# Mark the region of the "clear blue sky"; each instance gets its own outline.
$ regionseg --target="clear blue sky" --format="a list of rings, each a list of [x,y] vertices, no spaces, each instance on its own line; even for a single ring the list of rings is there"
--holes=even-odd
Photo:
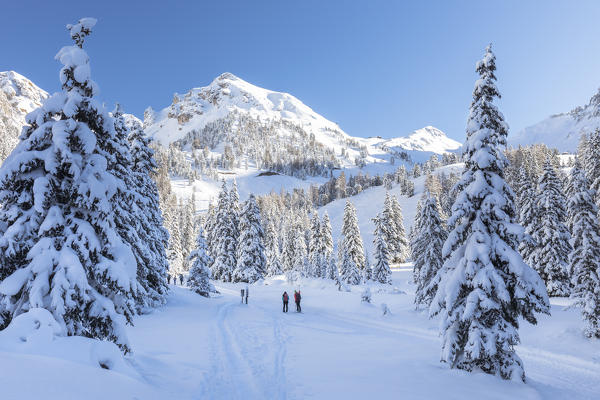
[[[86,47],[91,57],[93,77],[100,86],[102,99],[109,104],[119,101],[127,111],[139,116],[147,106],[160,109],[169,105],[174,92],[185,93],[189,88],[207,85],[222,72],[231,72],[256,85],[293,94],[326,118],[336,122],[348,133],[357,136],[399,136],[426,125],[435,125],[457,140],[464,139],[464,127],[475,78],[474,64],[480,58],[487,43],[493,42],[497,57],[499,87],[503,96],[500,106],[513,132],[549,116],[586,103],[600,85],[600,1],[368,1],[290,0],[188,1],[40,1],[20,0],[7,2],[2,5],[0,31],[0,70],[16,70],[50,92],[59,90],[58,64],[53,58],[60,47],[70,43],[64,25],[84,16],[94,16],[100,20]]]

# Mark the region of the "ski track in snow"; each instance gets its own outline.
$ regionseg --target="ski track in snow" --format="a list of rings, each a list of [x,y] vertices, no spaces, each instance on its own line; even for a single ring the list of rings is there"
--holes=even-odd
[[[286,355],[285,339],[282,333],[281,320],[273,314],[269,316],[265,310],[251,304],[247,305],[234,302],[220,304],[218,311],[216,324],[211,334],[211,371],[205,376],[203,388],[199,398],[256,399],[287,399],[287,394],[284,363]],[[233,323],[241,312],[248,314],[249,310],[253,319],[252,324],[258,324],[258,329],[250,329],[241,332]],[[271,325],[273,341],[269,340],[268,332]],[[251,324],[240,324],[246,328]],[[256,314],[263,317],[258,319]],[[274,348],[274,352],[268,351]]]

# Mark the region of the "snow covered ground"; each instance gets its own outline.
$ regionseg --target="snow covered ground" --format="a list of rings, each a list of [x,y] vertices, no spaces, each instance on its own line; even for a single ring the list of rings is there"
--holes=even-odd
[[[309,281],[295,287],[277,279],[251,285],[249,305],[240,304],[239,284],[216,284],[222,293],[218,298],[205,299],[180,287],[174,287],[168,305],[152,314],[137,318],[129,333],[135,354],[126,360],[128,365],[106,370],[97,366],[97,349],[74,338],[59,338],[56,347],[71,341],[71,349],[35,354],[23,350],[18,338],[0,334],[0,386],[3,399],[225,399],[362,399],[366,398],[447,399],[598,399],[600,395],[600,342],[587,340],[581,334],[583,325],[577,309],[564,309],[569,300],[553,298],[552,317],[542,317],[538,326],[523,325],[520,330],[522,343],[517,350],[524,362],[528,383],[507,382],[484,374],[472,374],[450,369],[439,363],[440,347],[436,321],[415,310],[412,303],[414,287],[410,284],[411,266],[403,265],[393,271],[394,285],[378,292],[379,287],[373,287],[373,300],[370,305],[360,301],[361,287],[341,294],[330,284],[319,281]],[[281,312],[281,293],[299,288],[303,292],[302,314],[295,313],[291,304],[288,315]],[[381,303],[389,305],[391,315],[382,316]]]

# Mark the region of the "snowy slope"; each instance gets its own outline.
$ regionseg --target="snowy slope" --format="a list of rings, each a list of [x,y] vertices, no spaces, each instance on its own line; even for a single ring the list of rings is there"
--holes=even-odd
[[[562,152],[575,153],[579,140],[582,133],[588,133],[600,128],[600,88],[599,91],[592,97],[587,105],[578,107],[567,113],[554,115],[513,135],[509,135],[509,144],[515,146],[522,145],[528,145],[536,143],[543,143],[551,148],[555,148]]]
[[[358,222],[365,250],[369,253],[369,257],[373,260],[373,233],[375,227],[373,221],[377,214],[383,210],[386,191],[385,187],[379,186],[367,189],[359,194],[346,199],[340,199],[332,202],[318,209],[321,216],[326,212],[328,213],[331,221],[334,244],[337,245],[343,222],[344,208],[347,200],[351,201],[356,207]],[[400,185],[395,185],[389,192],[397,197],[402,208],[403,220],[406,233],[408,233],[413,224],[416,213],[417,204],[424,190],[425,176],[414,179],[415,187],[415,194],[410,198],[400,194]],[[455,172],[461,172],[464,164],[453,164],[436,169],[435,174]]]
[[[7,156],[17,143],[18,137],[25,122],[25,116],[30,112],[41,105],[43,100],[48,97],[48,93],[38,87],[32,82],[23,76],[13,71],[0,72],[0,162]]]

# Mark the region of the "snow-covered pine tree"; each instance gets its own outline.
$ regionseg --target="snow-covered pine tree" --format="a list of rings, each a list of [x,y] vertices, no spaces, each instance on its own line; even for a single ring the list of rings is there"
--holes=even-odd
[[[233,273],[232,278],[232,282],[242,282],[253,283],[263,278],[266,273],[266,261],[264,243],[264,234],[261,222],[260,212],[255,197],[251,194],[248,199],[243,204],[240,214],[239,226],[240,234],[238,242],[237,255],[237,266]]]
[[[340,269],[339,273],[341,281],[345,283],[355,285],[360,284],[365,266],[364,251],[363,243],[361,237],[355,208],[351,202],[347,201],[344,209],[344,213],[342,231],[342,241],[340,251]]]
[[[195,236],[196,229],[195,225],[195,206],[192,198],[190,198],[182,205],[182,211],[180,215],[181,245],[183,256],[186,261],[184,264],[184,269],[189,270],[189,263],[188,259],[195,246],[196,237]]]
[[[590,183],[590,188],[595,191],[595,195],[596,205],[600,204],[600,129],[596,129],[594,132],[590,133],[585,150],[584,156],[582,161],[586,174],[587,179]]]
[[[584,332],[587,337],[600,338],[600,267],[600,227],[598,223],[598,209],[594,202],[593,196],[594,192],[588,188],[588,182],[578,162],[571,172],[570,179],[573,192],[569,198],[568,205],[569,215],[572,227],[572,236],[571,240],[572,250],[569,257],[571,275],[572,289],[571,296],[582,309],[582,315],[586,325]]]
[[[138,122],[131,127],[128,139],[130,144],[132,159],[132,169],[133,189],[136,193],[136,201],[137,207],[140,212],[138,216],[139,224],[138,228],[142,242],[146,244],[147,252],[140,254],[142,262],[138,262],[138,278],[146,291],[147,303],[152,306],[165,305],[168,293],[168,287],[166,283],[166,276],[168,268],[168,262],[166,251],[168,244],[169,235],[163,224],[163,217],[161,212],[157,185],[151,176],[156,173],[157,165],[153,155],[153,151],[150,147],[150,139],[146,136]]]
[[[443,264],[442,250],[447,236],[444,222],[440,215],[440,207],[437,198],[427,193],[424,198],[420,212],[419,219],[419,230],[415,232],[415,237],[412,251],[415,256],[414,260],[414,270],[418,271],[415,277],[416,289],[414,302],[416,306],[422,305],[429,306],[438,288],[437,273],[441,268]]]
[[[234,230],[235,228],[234,234],[236,241],[239,236],[239,228],[240,208],[239,195],[237,187],[237,183],[234,179],[232,187],[229,192],[229,208],[230,214],[229,216],[232,222]]]
[[[324,268],[322,271],[322,277],[326,279],[337,279],[337,267],[333,268],[331,267],[336,265],[333,253],[333,240],[330,219],[326,211],[320,224],[321,232],[321,249],[320,251],[324,258],[323,263]]]
[[[535,312],[549,313],[549,302],[543,283],[536,272],[525,264],[516,250],[521,229],[514,221],[514,195],[502,177],[508,161],[504,155],[508,127],[493,101],[499,94],[495,84],[495,57],[488,45],[483,59],[477,63],[476,69],[480,76],[475,85],[466,131],[467,135],[463,156],[465,167],[458,185],[461,189],[453,206],[453,214],[448,222],[451,230],[443,248],[444,263],[440,272],[439,286],[430,308],[430,316],[441,315],[442,360],[452,367],[469,371],[478,370],[507,379],[525,380],[522,363],[513,347],[519,343],[518,322],[520,316],[532,323],[536,323]]]
[[[209,254],[213,260],[216,254],[217,243],[216,230],[217,225],[216,216],[216,207],[211,200],[209,203],[204,223],[204,230],[206,238],[208,249]]]
[[[184,263],[183,250],[181,247],[181,235],[178,214],[179,210],[174,195],[171,199],[172,206],[167,213],[168,229],[170,233],[169,240],[169,244],[167,250],[167,254],[169,265],[168,273],[172,278],[177,279],[184,271]]]
[[[391,275],[392,273],[389,264],[390,256],[387,247],[385,231],[384,232],[386,222],[380,213],[376,218],[373,219],[375,224],[374,239],[375,251],[374,253],[375,263],[372,269],[371,279],[374,281],[386,284],[392,284]]]
[[[381,218],[381,233],[386,244],[388,253],[390,257],[390,261],[397,259],[402,251],[401,244],[399,238],[399,234],[396,229],[397,229],[396,217],[394,211],[390,194],[386,191],[383,210],[378,218]]]
[[[267,263],[267,276],[279,275],[283,273],[283,266],[281,261],[281,257],[279,247],[279,235],[277,230],[276,230],[273,222],[267,220],[265,232],[265,248]]]
[[[324,273],[323,271],[324,267],[323,263],[324,259],[324,255],[322,252],[323,245],[322,244],[320,220],[317,212],[313,210],[313,213],[310,224],[310,236],[308,254],[310,266],[310,277],[322,277]]]
[[[408,258],[410,250],[410,246],[404,229],[402,210],[400,205],[396,196],[391,196],[391,205],[394,231],[396,235],[394,246],[394,253],[392,256],[392,262],[401,263],[405,262]]]
[[[532,236],[537,246],[528,260],[545,282],[549,296],[568,296],[570,292],[570,284],[567,272],[568,258],[571,248],[569,243],[570,235],[565,224],[567,216],[566,200],[561,188],[561,183],[551,162],[547,160],[544,165],[542,174],[539,179],[538,186],[538,192],[536,196],[536,212],[537,219],[533,229]]]
[[[236,257],[238,233],[233,216],[237,210],[232,210],[231,197],[227,189],[225,182],[223,180],[221,192],[219,194],[215,214],[215,247],[213,256],[214,260],[211,270],[213,279],[231,283],[233,272],[237,265]]]
[[[163,260],[157,259],[157,255],[154,251],[152,235],[158,233],[147,217],[146,203],[153,201],[143,192],[145,188],[142,173],[151,181],[148,175],[149,170],[144,171],[134,170],[135,166],[129,140],[130,130],[125,122],[120,106],[118,104],[112,114],[115,132],[115,137],[104,136],[97,141],[99,151],[107,160],[107,170],[124,183],[123,187],[119,188],[111,200],[113,206],[114,218],[117,230],[123,241],[129,245],[136,259],[137,271],[137,280],[142,287],[136,299],[138,312],[144,312],[149,308],[164,304],[168,290],[165,282],[167,262],[163,247],[162,252]],[[162,237],[158,240],[166,240],[167,237]]]
[[[297,280],[301,277],[306,277],[309,268],[309,264],[307,248],[303,230],[299,229],[294,229],[293,249],[293,258],[292,269],[286,272],[287,280],[293,282]]]
[[[525,168],[521,168],[519,173],[518,182],[519,191],[517,204],[519,204],[518,213],[518,220],[520,225],[524,228],[525,234],[519,244],[519,251],[524,261],[530,265],[533,265],[532,256],[536,248],[536,243],[533,237],[534,231],[538,223],[538,219],[536,203],[536,189],[532,178],[527,172]]]
[[[190,264],[190,268],[188,280],[188,284],[189,288],[198,294],[208,298],[211,292],[215,292],[215,288],[210,281],[210,266],[213,261],[208,252],[208,247],[201,227],[197,235],[196,248],[191,253],[189,257]]]
[[[112,201],[118,190],[124,190],[124,183],[107,170],[108,162],[98,142],[117,139],[113,120],[93,97],[98,89],[90,77],[89,57],[81,47],[97,21],[92,18],[83,18],[76,24],[67,26],[76,45],[63,47],[55,57],[64,65],[60,73],[62,91],[53,95],[39,108],[29,114],[18,145],[0,168],[0,237],[0,312],[4,326],[13,318],[35,307],[45,308],[52,313],[67,335],[80,335],[115,342],[125,353],[130,350],[124,327],[126,321],[130,322],[135,310],[135,297],[140,289],[136,279],[136,260],[129,246],[121,238],[115,227]]]

